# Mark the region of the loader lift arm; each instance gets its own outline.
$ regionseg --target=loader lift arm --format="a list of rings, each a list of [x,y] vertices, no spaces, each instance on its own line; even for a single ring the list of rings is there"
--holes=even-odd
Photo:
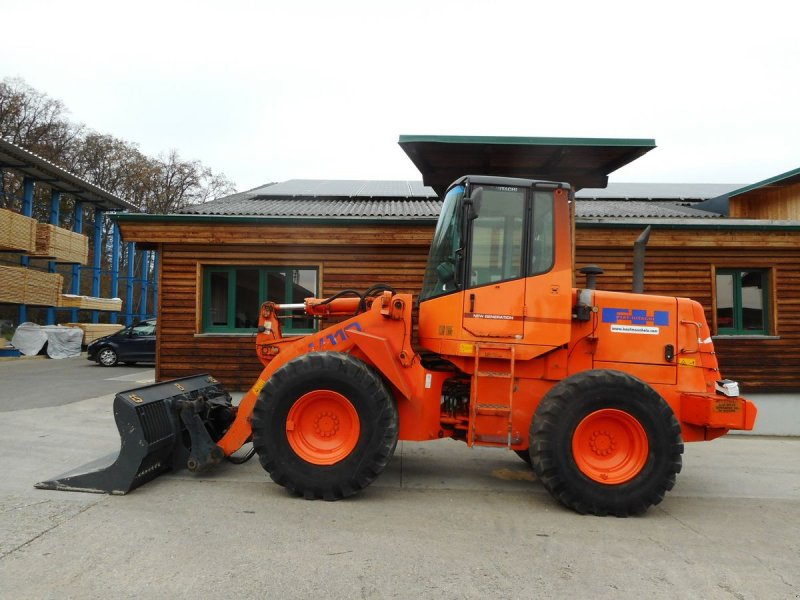
[[[266,301],[261,307],[256,344],[258,355],[264,366],[261,374],[239,403],[236,419],[228,431],[218,443],[225,455],[229,456],[241,448],[252,436],[252,412],[265,384],[275,372],[290,361],[311,351],[335,350],[339,352],[351,352],[369,361],[386,377],[403,398],[409,399],[411,394],[406,368],[411,366],[415,356],[411,346],[411,296],[396,294],[385,286],[374,286],[362,297],[339,296],[326,299],[309,298],[301,305],[282,305]],[[351,317],[333,326],[309,336],[283,338],[281,331],[280,312],[302,308],[307,315],[315,317]],[[370,295],[377,289],[381,289],[379,296]],[[395,340],[401,340],[399,347]]]

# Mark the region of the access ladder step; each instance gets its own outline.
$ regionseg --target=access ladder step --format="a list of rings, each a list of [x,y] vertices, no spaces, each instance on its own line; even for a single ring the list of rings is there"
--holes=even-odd
[[[475,374],[479,377],[496,378],[501,378],[510,379],[512,374],[510,372],[492,371],[480,371]]]
[[[475,406],[476,414],[486,416],[503,416],[510,415],[512,411],[510,406],[498,404],[479,404]]]

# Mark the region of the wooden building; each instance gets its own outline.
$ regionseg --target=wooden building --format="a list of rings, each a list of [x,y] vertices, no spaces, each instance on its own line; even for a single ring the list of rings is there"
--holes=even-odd
[[[249,388],[262,368],[253,351],[257,307],[264,299],[296,303],[309,296],[328,296],[345,289],[365,290],[377,282],[386,283],[403,292],[418,293],[439,207],[439,191],[416,182],[295,180],[267,185],[188,209],[179,215],[120,214],[116,216],[124,239],[160,253],[157,376],[159,380],[208,371],[235,391]],[[800,237],[800,222],[793,216],[800,207],[800,171],[747,187],[734,185],[626,184],[578,191],[576,205],[576,270],[590,263],[604,267],[597,287],[610,290],[631,291],[633,243],[648,224],[651,228],[646,257],[645,293],[693,297],[704,305],[725,377],[739,380],[747,394],[774,394],[778,404],[800,405]],[[311,331],[314,324],[299,316],[287,321],[287,329],[299,334]],[[767,433],[793,433],[781,429],[782,416],[776,414]]]

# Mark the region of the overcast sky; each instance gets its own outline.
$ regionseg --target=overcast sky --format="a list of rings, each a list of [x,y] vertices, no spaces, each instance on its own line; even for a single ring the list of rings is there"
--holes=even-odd
[[[293,178],[420,179],[419,173],[396,142],[400,134],[654,138],[659,147],[613,175],[611,181],[750,183],[800,167],[800,51],[796,2],[617,1],[378,1],[169,1],[149,2],[0,0],[1,31],[0,77],[20,76],[30,85],[64,102],[73,118],[98,131],[127,139],[152,156],[175,148],[184,159],[197,159],[232,179],[239,190]]]

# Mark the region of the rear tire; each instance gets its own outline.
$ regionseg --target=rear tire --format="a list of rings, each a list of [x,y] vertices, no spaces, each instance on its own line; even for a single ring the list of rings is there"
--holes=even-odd
[[[681,471],[683,447],[680,426],[670,407],[653,388],[629,374],[610,370],[591,370],[574,375],[556,384],[541,401],[531,424],[530,439],[532,466],[547,490],[562,504],[582,514],[626,516],[640,514],[662,501],[664,496],[674,485],[677,473]]]
[[[312,352],[290,361],[273,374],[263,388],[254,408],[252,418],[253,444],[262,466],[275,482],[308,499],[338,500],[353,495],[373,482],[391,460],[398,438],[398,413],[392,397],[383,380],[363,362],[347,354],[335,352]]]

